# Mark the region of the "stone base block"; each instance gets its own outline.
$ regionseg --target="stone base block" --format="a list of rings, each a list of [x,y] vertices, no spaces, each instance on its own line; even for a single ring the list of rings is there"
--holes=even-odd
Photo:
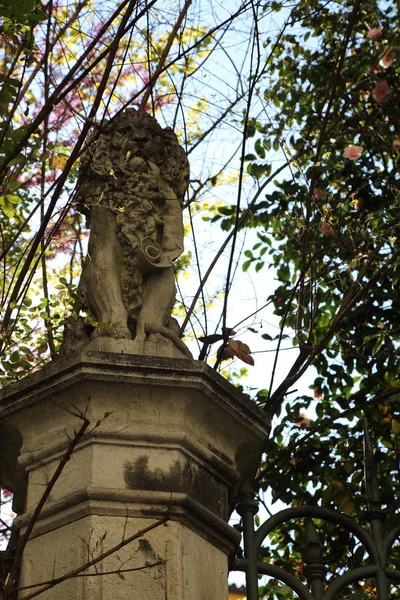
[[[51,588],[40,595],[43,600],[125,600],[129,598],[144,600],[227,600],[226,574],[228,557],[212,544],[180,522],[171,520],[124,546],[100,562]],[[63,577],[116,546],[156,521],[152,519],[91,515],[36,537],[29,542],[24,554],[24,568],[20,582],[21,596],[29,593],[37,584]]]

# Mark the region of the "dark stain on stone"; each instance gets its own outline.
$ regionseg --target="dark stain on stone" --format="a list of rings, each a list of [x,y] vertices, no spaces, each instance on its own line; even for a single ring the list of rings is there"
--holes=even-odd
[[[146,556],[145,565],[151,565],[163,560],[155,551],[149,541],[145,538],[141,538],[138,540],[139,544],[139,551]]]
[[[147,539],[143,538],[140,538],[139,541],[139,550],[144,553],[149,554],[153,556],[155,554],[152,547],[150,543]]]
[[[183,464],[175,460],[166,471],[156,467],[152,472],[148,466],[148,456],[140,456],[134,463],[126,462],[124,468],[124,479],[128,489],[185,493],[222,518],[227,518],[227,493],[226,486],[215,478],[209,471],[188,460]]]
[[[148,465],[148,456],[141,456],[133,463],[126,462],[124,468],[124,479],[126,484],[129,489],[138,489],[156,491],[164,491],[175,492],[180,491],[180,466],[178,460],[172,464],[167,473],[158,468],[151,472]]]

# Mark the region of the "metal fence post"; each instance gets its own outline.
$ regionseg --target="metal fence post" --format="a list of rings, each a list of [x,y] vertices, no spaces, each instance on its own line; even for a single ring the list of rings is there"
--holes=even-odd
[[[254,538],[254,517],[257,513],[259,508],[257,503],[254,499],[254,491],[250,483],[246,482],[243,487],[240,496],[240,501],[236,508],[238,514],[242,517],[243,529],[244,556],[246,560],[246,582],[247,600],[259,600],[258,579],[258,575],[256,563],[257,557],[257,550]]]

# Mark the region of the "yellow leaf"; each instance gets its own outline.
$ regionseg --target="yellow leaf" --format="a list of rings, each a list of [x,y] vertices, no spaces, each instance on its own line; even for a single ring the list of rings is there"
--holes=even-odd
[[[53,155],[51,159],[51,167],[53,168],[64,169],[66,165],[66,163],[68,159],[68,155],[64,154],[60,154],[58,155]]]
[[[392,419],[391,426],[392,431],[396,436],[400,434],[400,421],[396,419]]]
[[[351,498],[350,496],[345,496],[341,501],[339,505],[339,510],[348,515],[352,513],[354,511],[356,504]]]

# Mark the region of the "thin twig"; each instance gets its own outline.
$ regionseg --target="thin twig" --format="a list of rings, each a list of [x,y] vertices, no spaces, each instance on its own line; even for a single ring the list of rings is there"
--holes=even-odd
[[[42,273],[43,293],[46,300],[45,312],[47,316],[44,320],[51,357],[53,358],[57,355],[55,345],[51,317],[47,272],[47,268],[45,250],[45,241],[42,237],[41,244],[41,251],[42,257],[41,261]],[[51,20],[53,9],[53,1],[51,0],[48,5],[49,17],[46,30],[45,60],[43,64],[44,80],[44,101],[48,103],[49,95],[49,86],[50,80],[48,59],[50,54],[50,44]],[[46,176],[46,172],[47,164],[44,157],[41,164],[41,195],[40,212],[41,220],[44,220],[44,199]],[[42,153],[45,158],[47,148],[49,129],[49,116],[44,120]]]

